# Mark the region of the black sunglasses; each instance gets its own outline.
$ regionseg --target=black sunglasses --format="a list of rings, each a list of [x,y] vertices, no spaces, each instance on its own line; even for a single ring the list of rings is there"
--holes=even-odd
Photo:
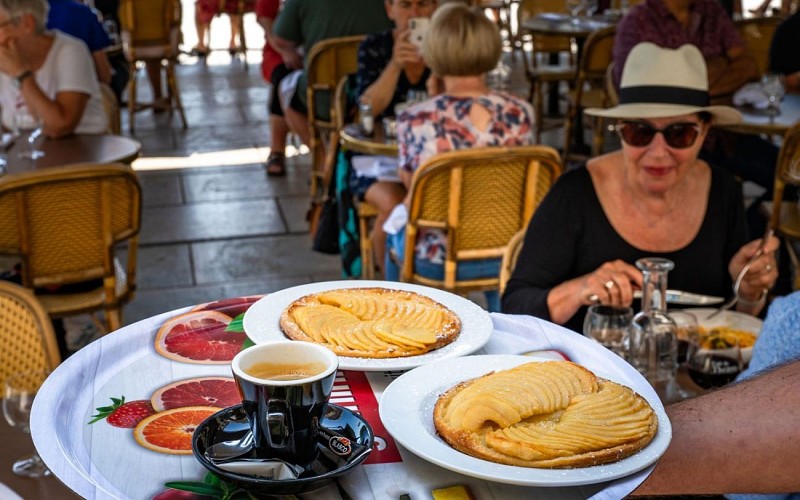
[[[669,147],[676,149],[684,149],[692,146],[700,134],[700,124],[692,122],[687,122],[673,123],[662,129],[656,128],[646,122],[636,121],[623,121],[615,125],[615,129],[619,134],[622,140],[627,144],[634,147],[646,147],[651,143],[657,133],[661,133]]]

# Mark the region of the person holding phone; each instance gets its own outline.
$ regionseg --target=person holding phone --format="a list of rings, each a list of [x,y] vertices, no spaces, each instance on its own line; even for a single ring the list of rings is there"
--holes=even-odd
[[[405,108],[397,119],[399,155],[399,175],[406,187],[410,186],[413,172],[436,154],[452,150],[492,146],[507,147],[533,144],[534,112],[528,102],[513,95],[489,89],[485,75],[496,66],[502,55],[502,42],[497,26],[480,10],[459,2],[450,2],[439,7],[433,16],[423,43],[422,55],[434,74],[428,78],[428,91],[433,97]],[[418,258],[417,270],[433,279],[441,279],[444,273],[444,258],[447,242],[444,231],[437,229],[422,230],[417,236],[415,256],[404,256],[405,240],[406,204],[400,203],[393,211],[384,227],[388,234],[385,273],[387,280],[399,280],[399,264],[405,258]],[[476,260],[463,266],[468,279],[496,275],[499,270],[499,259]],[[499,311],[499,296],[496,290],[485,293],[490,311]]]
[[[409,90],[424,92],[431,72],[423,60],[420,47],[413,42],[424,36],[426,22],[438,6],[436,0],[385,0],[386,15],[396,24],[393,29],[367,36],[358,48],[357,94],[362,101],[369,103],[378,124],[383,116],[395,116],[395,106],[405,101]],[[372,245],[375,255],[374,262],[383,263],[386,236],[382,226],[392,209],[404,199],[406,192],[405,187],[398,182],[382,181],[370,176],[359,176],[354,169],[351,175],[350,189],[359,201],[367,201],[377,209],[377,216],[371,236]],[[416,30],[412,30],[410,24],[415,24]]]

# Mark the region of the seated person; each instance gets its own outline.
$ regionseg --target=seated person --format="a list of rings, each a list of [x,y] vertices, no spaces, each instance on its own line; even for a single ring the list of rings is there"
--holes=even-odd
[[[501,55],[501,40],[497,27],[480,11],[455,2],[441,6],[433,16],[423,46],[423,58],[433,72],[428,84],[429,92],[434,97],[405,109],[398,118],[398,133],[400,176],[408,189],[413,172],[437,153],[473,147],[530,145],[533,141],[533,110],[529,103],[512,95],[490,90],[486,83],[486,73],[495,67]],[[383,228],[388,232],[385,266],[385,279],[399,280],[399,269],[393,259],[393,253],[402,263],[404,250],[406,205],[398,205]],[[421,231],[416,244],[418,264],[431,270],[434,278],[442,277],[446,241],[442,231]],[[496,291],[487,294],[490,310],[499,310],[499,298]],[[500,262],[498,258],[496,265],[497,272],[488,275],[498,275]],[[457,52],[452,47],[461,47]]]
[[[0,105],[2,109],[2,125],[8,129],[13,129],[15,110],[24,106],[35,116],[42,120],[44,134],[49,137],[59,137],[74,133],[100,134],[108,131],[108,121],[102,102],[98,83],[92,60],[86,45],[81,41],[58,31],[45,33],[48,5],[46,0],[0,0]]]
[[[112,43],[108,34],[99,20],[97,15],[92,9],[76,0],[48,0],[50,8],[46,27],[51,30],[56,29],[75,37],[85,42],[91,53],[99,81],[110,85],[112,78],[112,70],[106,50]]]
[[[315,44],[320,41],[331,38],[380,32],[389,29],[391,25],[381,4],[375,0],[338,0],[334,2],[327,0],[287,0],[284,5],[273,27],[275,45],[281,53],[295,53],[298,59],[302,53],[303,64],[307,64],[306,58]],[[290,127],[300,138],[305,145],[310,143],[310,131],[308,122],[306,74],[304,70],[295,81],[289,78],[284,79],[282,87],[288,87],[287,82],[294,83],[294,89],[289,88],[288,97],[289,105],[283,107],[285,118]],[[321,111],[327,114],[327,105],[320,104]],[[291,68],[295,65],[286,62]]]
[[[269,106],[270,136],[270,153],[264,165],[268,176],[282,176],[286,175],[285,158],[286,141],[289,132],[280,103],[278,90],[281,80],[290,74],[292,70],[285,62],[282,55],[271,41],[273,37],[272,29],[274,22],[278,15],[280,0],[257,0],[255,7],[258,24],[264,29],[265,38],[262,54],[262,75],[265,81],[271,84],[271,90]],[[286,57],[291,60],[291,54]]]
[[[633,47],[642,42],[650,42],[662,47],[675,49],[685,44],[692,44],[701,51],[707,66],[709,96],[711,104],[730,104],[734,93],[745,84],[758,79],[758,65],[732,21],[726,14],[718,0],[644,0],[633,8],[618,24],[613,49],[615,85],[619,86],[619,78],[627,56]],[[779,148],[757,135],[712,129],[698,156],[703,159],[761,187],[766,191],[759,201],[752,204],[746,213],[751,237],[762,234],[765,223],[764,218],[759,212],[760,201],[772,199],[775,171]]]
[[[607,110],[587,109],[586,114],[616,118],[623,149],[589,160],[585,166],[562,175],[540,205],[530,222],[518,261],[503,297],[503,312],[533,315],[581,332],[586,309],[596,297],[600,303],[631,306],[634,290],[642,286],[642,273],[633,265],[637,259],[650,256],[666,257],[676,263],[668,278],[670,288],[718,296],[731,296],[733,281],[761,244],[761,239],[747,243],[741,187],[727,171],[711,166],[697,156],[711,124],[736,124],[742,117],[736,110],[725,106],[708,106],[706,67],[699,49],[689,44],[673,51],[646,42],[632,49],[623,72],[618,106]],[[737,310],[756,315],[764,305],[767,290],[773,286],[778,276],[774,253],[780,243],[774,237],[767,241],[764,254],[753,263],[741,284]]]
[[[774,34],[770,47],[769,57],[770,61],[769,65],[770,71],[785,75],[785,83],[786,91],[796,93],[800,92],[800,58],[794,51],[794,47],[798,47],[800,43],[800,10],[799,10],[779,25]]]
[[[413,17],[430,17],[436,7],[436,0],[386,0],[385,6],[388,17],[396,24],[394,29],[367,36],[360,46],[358,52],[357,92],[361,99],[370,103],[379,127],[381,117],[394,115],[395,106],[405,101],[409,90],[425,91],[430,71],[425,65],[418,47],[409,41],[410,30],[407,22]],[[386,237],[382,227],[392,209],[404,199],[406,191],[401,183],[379,180],[375,177],[358,175],[354,169],[351,179],[351,190],[359,201],[366,201],[376,207],[377,215],[371,236],[376,263],[382,263]]]

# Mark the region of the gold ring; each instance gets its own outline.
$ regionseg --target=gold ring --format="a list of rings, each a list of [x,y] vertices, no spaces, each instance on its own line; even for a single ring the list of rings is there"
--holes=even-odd
[[[612,280],[608,280],[604,285],[604,287],[608,290],[609,290],[615,286],[615,282]]]

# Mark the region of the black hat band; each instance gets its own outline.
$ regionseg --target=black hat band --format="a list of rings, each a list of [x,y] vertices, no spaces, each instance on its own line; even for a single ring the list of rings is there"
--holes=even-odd
[[[705,107],[709,105],[709,97],[707,91],[694,89],[670,86],[634,86],[621,88],[619,92],[619,104],[671,104],[687,106]]]

